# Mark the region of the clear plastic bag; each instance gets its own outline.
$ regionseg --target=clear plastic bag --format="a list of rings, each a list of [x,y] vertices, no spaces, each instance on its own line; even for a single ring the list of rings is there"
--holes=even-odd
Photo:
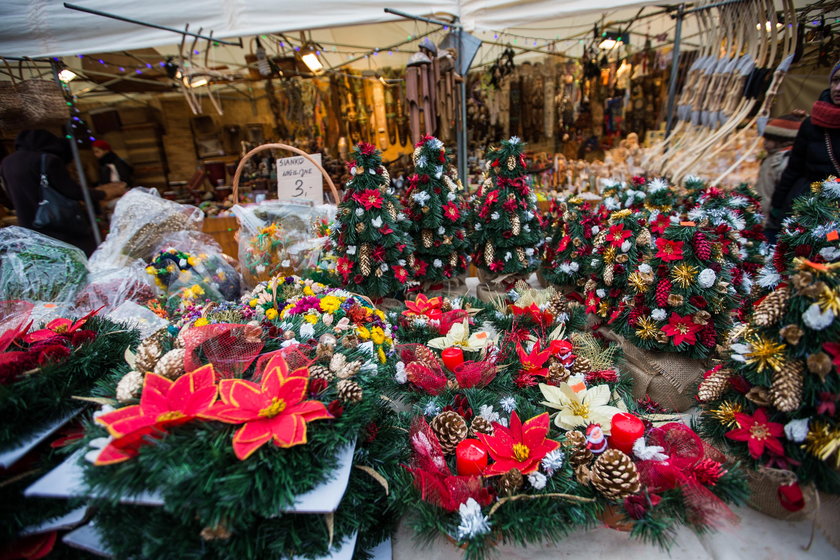
[[[141,260],[137,260],[126,267],[103,269],[90,273],[88,281],[76,298],[76,306],[79,314],[83,314],[102,307],[100,314],[104,315],[114,310],[126,301],[130,301],[143,305],[156,296],[152,279],[145,269],[145,265]]]
[[[312,206],[286,201],[269,201],[258,205],[248,206],[234,206],[231,210],[240,222],[239,239],[239,256],[243,278],[250,289],[278,274],[296,274],[316,265],[326,238],[318,236],[319,224],[326,220],[333,220],[337,212],[335,205],[322,205]]]
[[[0,300],[21,300],[62,303],[74,301],[76,295],[85,283],[88,275],[87,260],[83,251],[73,246],[26,228],[13,226],[0,229]]]
[[[153,257],[155,248],[174,233],[182,231],[201,231],[203,220],[203,212],[194,206],[180,204],[161,198],[156,189],[133,188],[117,202],[111,221],[110,232],[101,246],[95,251],[90,260],[90,268],[95,271],[125,266],[135,259],[149,260]]]
[[[107,314],[107,318],[118,323],[123,323],[140,331],[140,340],[148,338],[159,330],[166,328],[169,324],[168,320],[161,318],[149,309],[130,301],[126,301],[113,311]]]

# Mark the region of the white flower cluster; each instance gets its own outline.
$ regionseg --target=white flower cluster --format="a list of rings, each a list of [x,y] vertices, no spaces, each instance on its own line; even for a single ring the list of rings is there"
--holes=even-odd
[[[803,322],[810,328],[814,330],[823,330],[831,325],[835,317],[834,312],[829,308],[822,312],[818,303],[813,303],[802,315]]]
[[[476,502],[474,498],[470,497],[466,502],[462,503],[459,507],[460,523],[457,528],[457,539],[460,541],[467,539],[471,539],[490,532],[490,527],[488,518],[482,514],[480,505]]]
[[[431,198],[430,194],[424,191],[420,191],[412,194],[413,200],[419,204],[425,206],[430,199]]]
[[[716,280],[716,273],[711,269],[707,268],[702,270],[699,274],[697,278],[698,284],[703,288],[711,288],[714,284]]]

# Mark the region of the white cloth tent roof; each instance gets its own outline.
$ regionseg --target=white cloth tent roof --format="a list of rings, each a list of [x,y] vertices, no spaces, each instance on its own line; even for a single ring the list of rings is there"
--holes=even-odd
[[[385,3],[371,0],[313,0],[306,2],[283,0],[145,0],[134,2],[119,0],[76,0],[78,5],[126,17],[179,29],[189,22],[191,31],[213,32],[216,38],[246,37],[265,33],[330,28],[385,22],[397,22],[409,30],[417,25],[383,11],[383,5],[416,15],[451,14],[459,16],[466,29],[472,32],[502,31],[532,24],[539,24],[528,36],[541,37],[569,36],[577,30],[585,30],[617,9],[655,3],[650,0],[600,0],[596,5],[586,0],[400,0]],[[0,56],[33,57],[67,56],[78,54],[127,50],[173,44],[180,39],[173,33],[114,20],[65,8],[61,0],[1,0],[0,12]],[[380,43],[377,36],[361,35],[356,39],[359,44]],[[636,10],[622,10],[624,17],[632,16]],[[580,15],[570,22],[568,15]]]

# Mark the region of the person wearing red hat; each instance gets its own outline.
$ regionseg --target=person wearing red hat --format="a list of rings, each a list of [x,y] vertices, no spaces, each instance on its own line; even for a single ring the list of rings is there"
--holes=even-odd
[[[772,197],[770,215],[765,232],[772,243],[783,221],[791,212],[792,202],[795,198],[807,194],[811,183],[824,180],[831,175],[840,177],[840,61],[837,61],[829,75],[829,88],[823,91],[811,109],[811,115],[802,122],[790,153],[788,165],[782,175]]]
[[[769,121],[763,133],[764,143],[764,148],[767,154],[760,167],[757,180],[754,188],[760,197],[762,211],[765,215],[770,212],[772,196],[783,172],[786,168],[791,150],[802,121],[802,116],[792,114],[774,118]]]
[[[94,155],[97,159],[100,167],[100,173],[97,185],[103,185],[113,183],[124,183],[129,188],[133,186],[133,168],[116,154],[113,151],[111,146],[107,141],[99,139],[94,141],[91,146]]]

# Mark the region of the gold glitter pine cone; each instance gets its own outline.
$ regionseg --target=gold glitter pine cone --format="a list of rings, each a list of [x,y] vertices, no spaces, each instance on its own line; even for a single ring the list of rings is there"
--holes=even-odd
[[[142,391],[144,375],[140,371],[133,370],[124,375],[117,384],[116,391],[116,397],[117,401],[123,404],[139,398]]]
[[[173,349],[165,354],[157,363],[154,369],[154,373],[167,378],[171,380],[175,380],[185,373],[184,366],[184,360],[186,351],[183,349]]]
[[[440,442],[443,452],[448,455],[454,453],[457,445],[467,437],[469,431],[465,420],[459,413],[452,411],[446,411],[437,415],[432,421],[430,426]]]
[[[618,449],[609,449],[598,457],[591,470],[591,483],[605,498],[615,501],[623,499],[640,491],[641,487],[639,475],[635,465],[630,457]]]
[[[766,327],[772,325],[781,320],[786,310],[790,295],[790,289],[787,285],[776,289],[767,296],[755,309],[753,319],[754,324],[761,327]]]
[[[154,371],[155,366],[162,355],[162,349],[157,338],[150,338],[143,341],[138,347],[135,360],[135,369],[142,372]]]
[[[698,399],[702,402],[707,402],[715,400],[722,396],[732,374],[732,371],[724,368],[711,374],[705,379],[701,383],[698,390]]]
[[[776,409],[782,412],[792,412],[800,408],[802,403],[804,380],[804,374],[805,366],[801,360],[789,360],[782,366],[778,372],[774,372],[770,390],[770,398],[771,402]]]

